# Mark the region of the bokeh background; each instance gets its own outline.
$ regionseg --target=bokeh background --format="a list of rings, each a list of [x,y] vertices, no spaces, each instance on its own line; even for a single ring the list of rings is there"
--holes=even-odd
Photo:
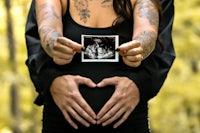
[[[153,133],[200,133],[200,0],[175,0],[175,17],[173,29],[173,39],[176,52],[176,59],[161,90],[158,95],[149,101],[149,113],[150,125]],[[27,54],[24,35],[26,19],[31,0],[0,0],[0,133],[39,133],[41,129],[42,110],[42,106],[37,106],[33,104],[36,94],[32,83],[30,80],[28,71],[25,65],[25,61],[27,57]]]

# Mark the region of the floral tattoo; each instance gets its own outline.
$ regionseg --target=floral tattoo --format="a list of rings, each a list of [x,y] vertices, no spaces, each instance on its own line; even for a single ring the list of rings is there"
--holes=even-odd
[[[38,31],[41,39],[41,43],[44,44],[43,48],[45,49],[47,53],[52,54],[54,46],[55,43],[57,39],[57,38],[62,35],[60,35],[55,31],[47,26],[46,27],[46,23],[47,25],[51,24],[51,22],[55,21],[59,21],[61,19],[58,14],[57,15],[55,9],[53,5],[48,3],[45,3],[38,6],[37,11],[38,16],[37,19],[37,23],[44,23],[44,25],[40,27],[39,27]]]
[[[86,23],[88,18],[90,18],[90,10],[88,10],[89,0],[78,0],[74,0],[74,4],[75,8],[79,11],[80,20],[81,20],[85,23]],[[91,1],[93,0],[90,0]]]
[[[51,53],[52,54],[55,42],[56,42],[57,38],[61,36],[61,35],[49,28],[47,28],[44,26],[45,27],[41,27],[39,30],[40,36],[42,36],[42,40],[41,40],[45,45],[46,43],[45,47],[46,45],[45,49],[49,52],[47,53]]]
[[[151,23],[150,24],[155,26],[158,27],[159,19],[158,14],[158,10],[153,3],[148,0],[139,0],[137,4],[136,12],[138,15],[139,16],[142,18],[144,18],[149,19],[147,20]]]
[[[150,31],[148,32],[145,31],[139,34],[139,35],[134,38],[134,40],[138,40],[139,41],[143,44],[149,44],[147,45],[142,45],[143,47],[143,52],[144,50],[143,55],[144,57],[148,57],[150,53],[154,50],[156,42],[156,34],[152,31]]]
[[[53,5],[45,3],[41,5],[38,7],[38,9],[37,13],[41,15],[39,16],[42,16],[41,18],[39,17],[37,20],[39,24],[41,21],[46,21],[46,18],[54,20],[56,20],[54,19],[59,20],[60,19],[58,15],[57,15],[53,6]],[[51,13],[48,12],[51,11]]]
[[[154,4],[149,0],[138,0],[136,4],[136,14],[140,17],[148,20],[151,25],[157,28],[158,28],[159,22],[159,15],[158,10]],[[144,57],[146,57],[154,50],[156,43],[157,38],[157,34],[153,31],[145,31],[143,32],[142,32],[137,36],[133,39],[139,40],[142,44],[144,53],[143,54]]]
[[[92,0],[74,0],[74,5],[75,7],[79,12],[78,16],[79,15],[80,16],[80,20],[84,22],[85,24],[87,21],[90,17],[90,10],[88,9],[89,5],[89,1],[94,1]],[[110,7],[110,5],[105,4],[109,2],[112,0],[104,0],[101,2],[101,6],[104,7]]]

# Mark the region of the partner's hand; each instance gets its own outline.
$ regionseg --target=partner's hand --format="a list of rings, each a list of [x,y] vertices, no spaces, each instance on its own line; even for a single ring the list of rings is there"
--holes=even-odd
[[[129,42],[128,42],[121,45],[117,48],[117,51],[119,51],[119,53],[122,57],[125,64],[132,67],[138,67],[141,63],[141,62],[143,59],[143,49],[141,43],[138,41],[134,40]]]
[[[87,127],[90,126],[90,123],[95,124],[96,122],[96,115],[94,112],[81,95],[79,91],[79,85],[86,85],[92,88],[97,87],[95,86],[97,85],[88,78],[83,77],[79,76],[65,75],[66,76],[61,76],[56,78],[53,82],[50,89],[51,94],[56,104],[59,108],[70,125],[76,129],[78,128],[77,124],[71,119],[71,116],[83,125]]]
[[[63,37],[58,37],[58,38],[53,47],[53,60],[56,64],[60,65],[64,65],[67,64],[71,62],[73,58],[76,53],[80,53],[83,48],[83,46],[82,45],[75,42],[67,38]]]
[[[116,128],[122,124],[125,121],[135,108],[139,102],[140,98],[139,97],[139,91],[137,87],[134,82],[126,77],[111,77],[113,78],[109,78],[103,79],[99,84],[98,82],[97,87],[102,87],[110,85],[114,85],[115,87],[115,91],[112,96],[103,107],[100,111],[97,116],[97,124],[102,124],[102,126],[106,126],[106,125],[110,124],[116,120],[118,121],[115,123],[114,123],[113,127]]]

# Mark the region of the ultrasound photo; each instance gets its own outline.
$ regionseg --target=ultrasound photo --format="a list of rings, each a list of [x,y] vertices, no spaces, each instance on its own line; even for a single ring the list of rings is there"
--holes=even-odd
[[[119,60],[119,54],[114,50],[118,47],[119,43],[119,40],[117,35],[82,35],[81,40],[82,44],[85,48],[85,50],[86,51],[82,52],[82,62],[118,62]]]

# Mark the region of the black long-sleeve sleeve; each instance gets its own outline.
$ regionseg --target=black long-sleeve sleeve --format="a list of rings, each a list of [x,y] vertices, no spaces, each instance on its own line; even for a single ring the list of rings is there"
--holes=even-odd
[[[144,60],[142,64],[136,73],[129,74],[129,77],[135,82],[138,87],[140,91],[140,95],[141,99],[147,101],[158,93],[166,78],[175,58],[175,53],[173,45],[172,37],[171,33],[173,24],[174,16],[174,0],[162,0],[163,10],[163,15],[162,20],[160,24],[159,31],[159,35],[164,45],[164,51],[155,50],[146,60]],[[26,60],[26,64],[28,68],[31,79],[39,95],[38,96],[35,102],[38,105],[42,105],[44,100],[45,94],[50,87],[53,80],[58,76],[63,74],[53,65],[49,65],[47,62],[52,59],[43,51],[40,43],[40,39],[38,33],[34,5],[36,0],[33,0],[31,4],[31,8],[30,8],[26,24],[26,29],[25,34],[26,42],[28,53],[28,59]],[[35,60],[36,58],[40,58],[40,60]],[[45,77],[45,83],[43,82]],[[48,67],[48,69],[44,68]]]

